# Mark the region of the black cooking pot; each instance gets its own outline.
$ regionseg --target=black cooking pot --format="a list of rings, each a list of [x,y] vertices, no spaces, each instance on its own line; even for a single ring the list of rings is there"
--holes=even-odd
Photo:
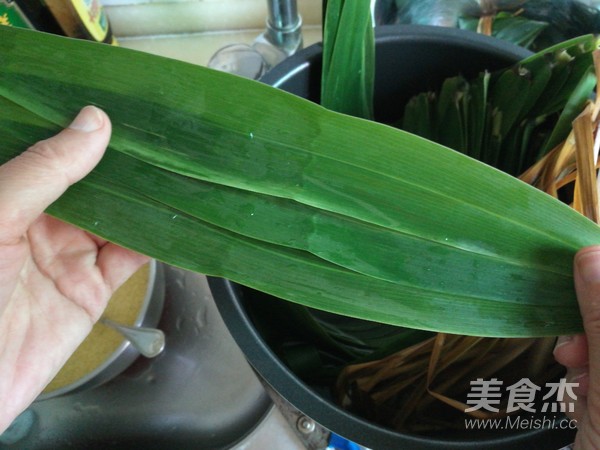
[[[271,350],[250,319],[246,306],[248,302],[260,301],[260,293],[223,279],[211,278],[209,282],[218,307],[229,330],[253,367],[278,393],[300,411],[330,430],[370,449],[558,449],[573,441],[574,431],[569,429],[503,430],[486,433],[467,433],[428,437],[399,433],[371,423],[338,407],[325,395],[300,380]],[[375,118],[381,122],[390,122],[398,118],[407,100],[419,92],[438,88],[444,79],[460,73],[468,77],[486,69],[492,70],[505,67],[529,55],[528,51],[499,40],[456,29],[425,26],[383,26],[376,29],[376,43]],[[305,49],[281,63],[262,78],[264,82],[319,103],[322,47],[318,44]]]

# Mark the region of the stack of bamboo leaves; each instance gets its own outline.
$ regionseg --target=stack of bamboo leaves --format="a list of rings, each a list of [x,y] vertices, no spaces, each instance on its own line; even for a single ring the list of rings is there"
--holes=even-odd
[[[424,93],[415,97],[407,104],[401,126],[405,130],[431,139],[513,175],[519,175],[555,147],[565,140],[571,129],[573,120],[580,114],[593,91],[596,81],[591,52],[597,47],[593,36],[583,36],[538,53],[509,69],[492,74],[485,72],[474,80],[468,81],[460,76],[446,80],[438,93]]]

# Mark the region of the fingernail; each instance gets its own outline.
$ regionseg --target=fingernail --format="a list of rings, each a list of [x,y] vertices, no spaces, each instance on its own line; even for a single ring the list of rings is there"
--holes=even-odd
[[[557,339],[555,346],[555,350],[556,349],[572,341],[573,341],[573,336],[559,336]]]
[[[578,254],[576,262],[578,271],[583,281],[587,283],[600,283],[600,251],[595,250]]]
[[[103,118],[101,114],[99,109],[93,106],[87,106],[82,109],[69,126],[69,128],[74,130],[86,132],[92,132],[97,130],[101,128],[103,124]]]

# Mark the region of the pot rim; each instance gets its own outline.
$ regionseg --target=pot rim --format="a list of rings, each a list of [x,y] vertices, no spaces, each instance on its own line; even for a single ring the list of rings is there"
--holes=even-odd
[[[457,43],[472,49],[482,49],[492,56],[496,55],[504,57],[508,55],[514,56],[516,60],[523,59],[533,54],[531,51],[502,40],[466,30],[445,27],[426,25],[382,25],[375,28],[376,43],[380,44],[398,40],[426,42],[438,42],[442,40],[449,44]],[[274,87],[278,87],[308,66],[313,58],[322,56],[322,43],[318,42],[297,52],[274,67],[262,76],[259,81]]]

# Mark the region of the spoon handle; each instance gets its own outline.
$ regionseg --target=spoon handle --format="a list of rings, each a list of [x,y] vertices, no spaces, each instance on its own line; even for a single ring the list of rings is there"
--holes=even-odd
[[[165,337],[163,331],[155,328],[133,327],[123,325],[106,318],[101,318],[101,323],[114,329],[124,336],[142,355],[148,358],[152,358],[160,354],[163,350],[165,346]]]

